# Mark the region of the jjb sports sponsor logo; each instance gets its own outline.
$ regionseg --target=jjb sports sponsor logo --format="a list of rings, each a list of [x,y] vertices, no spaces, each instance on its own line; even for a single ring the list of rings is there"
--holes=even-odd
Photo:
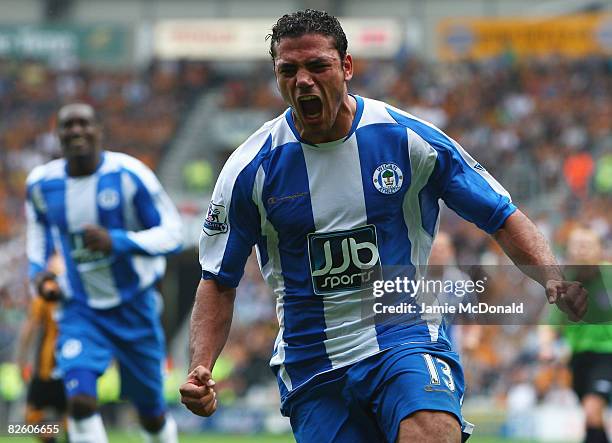
[[[376,231],[374,225],[369,225],[352,230],[338,231],[328,233],[314,233],[308,235],[308,247],[312,280],[315,294],[319,295],[330,293],[363,289],[372,287],[374,281],[380,279],[382,274],[376,236]]]

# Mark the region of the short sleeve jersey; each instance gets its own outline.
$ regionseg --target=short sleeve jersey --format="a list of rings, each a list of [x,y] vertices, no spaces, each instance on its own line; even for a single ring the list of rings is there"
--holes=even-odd
[[[348,365],[389,348],[405,344],[435,343],[450,348],[439,322],[427,320],[405,324],[380,323],[372,309],[371,282],[396,266],[411,268],[415,277],[427,262],[439,219],[441,200],[464,218],[489,233],[495,232],[516,209],[504,188],[457,143],[431,124],[379,101],[353,96],[357,103],[357,110],[350,133],[343,139],[314,146],[301,139],[295,127],[290,109],[276,119],[266,123],[232,154],[218,178],[200,236],[200,260],[204,279],[215,279],[225,286],[236,287],[241,278],[246,260],[255,244],[263,276],[275,294],[280,329],[270,364],[277,374],[282,401],[318,374]]]
[[[103,151],[97,170],[91,175],[80,177],[68,176],[66,159],[57,159],[34,169],[28,176],[26,208],[27,224],[27,251],[30,277],[43,270],[52,251],[62,254],[66,267],[66,283],[62,289],[67,297],[96,309],[108,309],[130,300],[153,286],[165,273],[165,255],[178,251],[182,245],[182,224],[179,214],[152,171],[137,159],[122,153]],[[83,231],[86,225],[98,225],[107,229],[112,239],[112,250],[109,254],[91,251],[84,246]]]

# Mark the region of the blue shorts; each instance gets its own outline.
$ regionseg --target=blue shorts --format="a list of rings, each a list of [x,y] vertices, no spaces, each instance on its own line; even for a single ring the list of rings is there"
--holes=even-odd
[[[165,341],[159,317],[159,306],[156,292],[151,290],[115,308],[103,310],[90,308],[80,303],[68,301],[64,305],[59,318],[59,335],[56,354],[58,368],[64,376],[65,385],[69,397],[79,394],[96,395],[96,380],[106,369],[114,358],[118,364],[121,377],[121,396],[132,401],[141,414],[148,416],[158,416],[166,410],[163,395],[163,367],[165,359]]]
[[[311,387],[307,386],[286,402],[284,410],[290,418],[297,443],[359,443],[384,442],[395,443],[399,431],[400,421],[418,410],[432,410],[447,411],[456,417],[464,432],[471,432],[470,425],[464,426],[461,411],[461,406],[464,389],[464,379],[457,354],[451,351],[441,352],[429,349],[401,347],[385,351],[350,366],[319,376],[319,381]]]

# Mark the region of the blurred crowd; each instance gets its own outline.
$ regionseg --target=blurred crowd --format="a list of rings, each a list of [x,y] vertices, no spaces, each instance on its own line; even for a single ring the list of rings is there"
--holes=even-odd
[[[351,92],[388,102],[435,124],[455,139],[510,191],[515,202],[538,224],[562,261],[568,232],[577,225],[586,225],[598,233],[604,243],[605,256],[610,260],[612,209],[612,58],[593,58],[570,61],[553,57],[535,60],[516,60],[509,56],[487,62],[447,64],[425,62],[402,53],[392,61],[355,61],[355,75],[350,85]],[[209,89],[221,90],[222,109],[268,110],[273,116],[284,108],[268,62],[239,73],[202,63],[154,63],[146,72],[136,73],[53,69],[35,62],[0,61],[0,253],[0,264],[5,270],[13,261],[1,257],[23,254],[23,198],[25,174],[34,166],[58,154],[57,140],[53,132],[54,113],[61,104],[78,99],[92,103],[100,112],[105,130],[105,146],[133,154],[155,168],[195,97]],[[229,344],[216,369],[223,400],[230,402],[240,397],[270,398],[275,382],[267,366],[277,329],[274,303],[252,256],[238,291],[236,318]],[[498,325],[476,333],[465,330],[459,345],[463,350],[470,395],[489,395],[504,401],[513,395],[512,387],[534,379],[537,399],[568,387],[567,373],[532,364],[537,351],[536,326]],[[452,236],[459,265],[502,265],[509,264],[491,238],[446,209],[440,227]],[[509,279],[499,291],[524,294],[528,299],[544,298],[542,290],[530,281]],[[11,294],[0,296],[0,316],[11,301]],[[12,274],[25,279],[25,271],[17,269]],[[7,281],[0,281],[0,287],[9,292]]]
[[[0,243],[20,233],[23,220],[24,179],[33,167],[61,154],[55,131],[56,112],[63,104],[78,101],[93,104],[103,124],[104,136],[103,143],[106,148],[130,153],[154,168],[181,122],[181,118],[188,110],[194,97],[208,86],[208,70],[205,63],[153,63],[145,72],[113,71],[108,72],[82,68],[54,67],[42,62],[7,60],[0,60]]]

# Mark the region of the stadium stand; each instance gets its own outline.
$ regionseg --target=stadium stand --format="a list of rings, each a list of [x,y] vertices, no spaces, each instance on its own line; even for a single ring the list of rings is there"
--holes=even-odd
[[[404,54],[393,60],[357,61],[355,68],[359,74],[351,85],[352,92],[384,100],[438,125],[465,147],[507,188],[514,198],[536,220],[561,257],[568,232],[577,224],[587,224],[604,239],[607,260],[611,258],[612,230],[612,128],[612,64],[609,58],[597,57],[569,60],[553,56],[518,61],[509,55],[485,62],[466,62],[449,65]],[[82,100],[94,104],[107,124],[105,146],[134,155],[154,168],[174,155],[167,150],[198,99],[214,94],[219,113],[246,111],[276,115],[283,107],[272,80],[269,62],[254,62],[244,75],[228,75],[227,67],[200,62],[155,62],[143,72],[120,71],[58,70],[42,62],[0,60],[0,267],[4,270],[0,279],[0,364],[10,361],[13,342],[27,304],[26,270],[23,249],[23,204],[25,175],[32,167],[57,154],[58,143],[53,133],[54,111],[68,101]],[[473,399],[489,398],[496,404],[510,409],[540,402],[562,402],[574,404],[566,369],[538,364],[535,344],[536,327],[525,325],[492,325],[476,347],[466,335],[463,347],[469,397]],[[237,312],[230,342],[217,368],[221,401],[229,404],[241,398],[254,403],[275,397],[274,381],[265,367],[276,331],[271,295],[261,281],[255,260],[251,260],[238,291]],[[440,228],[452,234],[457,247],[459,263],[478,265],[504,264],[489,238],[447,211]],[[519,282],[524,294],[540,294],[528,281]],[[220,146],[219,164],[235,146]],[[506,293],[518,283],[509,281],[495,290]],[[178,183],[188,193],[190,182]],[[192,293],[176,294],[189,299]],[[182,362],[175,362],[180,371]]]

